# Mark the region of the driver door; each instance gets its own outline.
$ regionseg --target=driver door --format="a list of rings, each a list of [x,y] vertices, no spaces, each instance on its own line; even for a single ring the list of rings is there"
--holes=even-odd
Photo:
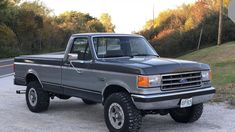
[[[88,97],[86,92],[89,92],[89,88],[91,84],[89,80],[91,79],[91,77],[88,70],[89,66],[92,62],[92,57],[89,44],[89,39],[86,37],[79,37],[74,39],[71,50],[69,54],[68,60],[65,62],[64,63],[62,67],[62,86],[64,90],[64,94],[67,95],[79,97],[83,98],[87,98]]]

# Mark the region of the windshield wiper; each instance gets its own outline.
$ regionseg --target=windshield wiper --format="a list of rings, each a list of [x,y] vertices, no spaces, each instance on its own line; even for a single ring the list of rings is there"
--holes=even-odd
[[[132,58],[136,56],[154,56],[159,57],[159,55],[155,55],[151,54],[153,55],[149,54],[137,54],[133,55],[111,55],[103,57],[105,58],[109,58],[122,57],[131,57]]]
[[[109,58],[122,57],[129,57],[131,56],[119,55],[111,55],[103,57],[105,58]]]

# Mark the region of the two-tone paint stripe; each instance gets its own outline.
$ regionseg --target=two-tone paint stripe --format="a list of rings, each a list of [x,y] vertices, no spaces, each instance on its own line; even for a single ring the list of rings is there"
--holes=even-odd
[[[20,62],[16,62],[13,64],[20,65],[24,65],[33,66],[37,66],[51,68],[59,68],[71,70],[74,70],[74,68],[77,68],[75,69],[87,72],[94,72],[101,73],[112,74],[119,75],[132,76],[136,76],[136,74],[126,73],[117,72],[113,71],[108,71],[95,69],[81,68],[69,66],[58,66],[54,65],[42,64],[28,63]]]

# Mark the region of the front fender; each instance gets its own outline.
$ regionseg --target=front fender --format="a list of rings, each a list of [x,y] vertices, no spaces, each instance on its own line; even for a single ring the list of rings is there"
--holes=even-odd
[[[123,88],[130,93],[130,88],[125,82],[118,80],[110,80],[112,81],[108,81],[106,84],[105,88],[103,88],[102,93],[103,96],[105,90],[110,86],[112,85],[119,86]]]

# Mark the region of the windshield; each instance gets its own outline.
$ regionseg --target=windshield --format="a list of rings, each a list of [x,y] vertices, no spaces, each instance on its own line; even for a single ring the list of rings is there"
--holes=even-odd
[[[119,57],[125,57],[144,56],[158,56],[158,55],[155,51],[145,39],[141,37],[137,37],[121,36],[116,37],[116,36],[114,37],[94,37],[93,40],[94,45],[96,54],[98,58],[102,58]]]

